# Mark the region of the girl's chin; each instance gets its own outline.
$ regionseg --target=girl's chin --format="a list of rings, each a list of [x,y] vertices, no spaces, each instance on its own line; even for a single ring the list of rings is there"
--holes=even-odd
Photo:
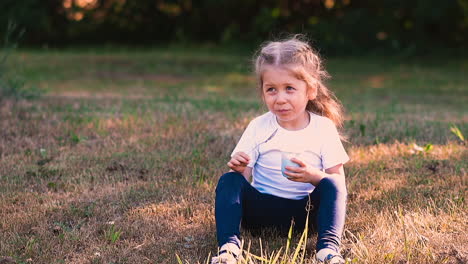
[[[277,120],[281,122],[290,122],[295,120],[294,118],[286,116],[282,115],[284,116],[277,115]]]

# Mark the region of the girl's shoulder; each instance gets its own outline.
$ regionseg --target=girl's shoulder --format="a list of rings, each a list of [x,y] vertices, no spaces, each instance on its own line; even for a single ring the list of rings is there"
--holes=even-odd
[[[309,112],[310,116],[311,116],[311,120],[313,120],[317,122],[324,123],[333,124],[333,121],[327,117],[316,114],[312,112]]]
[[[269,112],[267,112],[263,114],[259,116],[258,116],[251,120],[249,126],[261,127],[274,126],[275,117],[273,113]]]
[[[272,131],[276,130],[277,129],[275,117],[271,112],[266,112],[268,113],[263,114],[252,119],[246,129],[246,132],[253,136],[253,137],[257,139],[261,139],[265,137],[266,136],[271,135]]]
[[[325,132],[327,132],[331,130],[336,130],[336,127],[333,121],[327,117],[323,116],[310,112],[309,111],[311,119],[311,123],[313,122],[315,128]]]

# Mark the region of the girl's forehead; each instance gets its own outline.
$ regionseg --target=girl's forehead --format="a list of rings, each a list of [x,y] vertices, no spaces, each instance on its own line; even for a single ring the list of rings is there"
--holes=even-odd
[[[284,79],[282,78],[293,79],[302,80],[301,75],[297,70],[297,65],[296,67],[292,66],[283,66],[269,65],[264,67],[261,73],[261,77],[263,81],[266,81],[265,78],[272,79]]]
[[[292,72],[290,73],[296,72],[299,66],[297,65],[264,65],[263,68],[262,72],[271,71],[283,71]]]

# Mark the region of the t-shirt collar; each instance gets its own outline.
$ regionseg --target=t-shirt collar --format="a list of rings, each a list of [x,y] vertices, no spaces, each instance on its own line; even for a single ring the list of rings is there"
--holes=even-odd
[[[309,115],[309,122],[307,126],[302,129],[298,130],[289,130],[284,128],[280,125],[279,124],[277,120],[276,115],[271,112],[273,125],[275,129],[282,130],[288,132],[293,132],[304,131],[308,129],[312,126],[312,114],[308,111],[307,111]]]

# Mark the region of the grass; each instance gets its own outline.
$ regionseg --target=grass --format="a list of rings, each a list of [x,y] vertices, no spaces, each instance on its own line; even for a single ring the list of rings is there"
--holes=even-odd
[[[24,50],[16,53],[11,63],[21,67],[19,71],[30,84],[48,91],[43,97],[32,101],[3,101],[0,108],[0,260],[8,258],[17,263],[178,263],[177,255],[183,263],[203,263],[216,252],[214,213],[214,190],[219,176],[227,170],[226,163],[230,153],[250,119],[264,112],[265,108],[257,98],[253,78],[249,73],[249,57],[243,54],[193,50],[160,49],[121,51],[103,50]],[[347,110],[345,129],[350,141],[345,144],[351,159],[346,168],[349,195],[348,212],[343,242],[343,254],[351,263],[466,263],[468,258],[466,195],[467,150],[463,135],[468,133],[466,59],[455,58],[410,60],[368,57],[364,58],[330,58],[326,65],[333,78],[329,83]],[[246,234],[244,239],[253,263],[265,263],[252,255],[270,258],[291,244],[286,259],[293,256],[302,235],[293,233],[290,240],[268,232],[259,238]],[[308,234],[304,263],[313,263],[315,236]]]

